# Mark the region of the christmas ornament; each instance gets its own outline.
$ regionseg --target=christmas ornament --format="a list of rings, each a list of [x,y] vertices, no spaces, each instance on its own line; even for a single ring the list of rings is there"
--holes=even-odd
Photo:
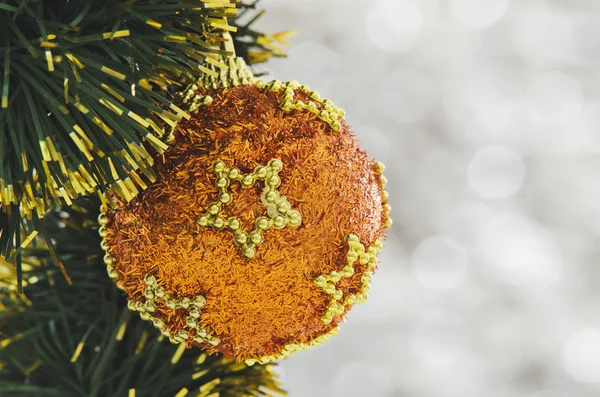
[[[361,148],[343,118],[345,112],[306,87],[294,82],[263,82],[254,78],[241,59],[233,57],[226,62],[213,61],[204,79],[182,93],[180,106],[189,110],[191,118],[180,123],[174,134],[171,148],[155,159],[156,182],[128,203],[102,214],[100,232],[109,274],[129,296],[129,308],[153,324],[173,342],[199,346],[209,352],[217,352],[250,363],[267,363],[326,340],[335,333],[352,305],[365,300],[390,219],[382,164],[372,161]]]

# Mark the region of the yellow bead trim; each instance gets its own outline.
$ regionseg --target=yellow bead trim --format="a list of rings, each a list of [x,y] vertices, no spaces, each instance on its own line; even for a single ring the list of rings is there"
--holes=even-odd
[[[332,322],[334,316],[344,314],[345,306],[365,302],[367,299],[367,293],[370,288],[370,284],[374,269],[378,262],[377,255],[383,247],[382,243],[378,239],[366,252],[364,245],[360,243],[358,236],[351,234],[348,237],[349,249],[347,255],[347,265],[340,271],[332,271],[327,276],[320,275],[313,281],[317,286],[321,288],[324,292],[332,297],[324,315],[321,319],[323,323],[328,324]],[[361,284],[360,292],[356,294],[351,294],[344,298],[342,291],[336,288],[337,283],[343,278],[350,278],[354,273],[354,264],[358,261],[361,265],[368,265],[361,278]]]
[[[197,95],[196,92],[200,87],[196,84],[191,84],[182,94],[182,102],[187,105],[189,113],[197,113],[201,106],[206,106],[210,105],[213,101],[212,97],[208,95]]]
[[[208,343],[214,346],[218,345],[221,341],[216,337],[210,335],[206,329],[200,327],[199,319],[202,313],[202,309],[206,302],[204,296],[200,295],[191,298],[185,297],[179,300],[171,297],[167,294],[163,287],[159,286],[155,276],[148,274],[144,279],[146,286],[144,292],[145,302],[128,300],[128,308],[139,313],[142,319],[152,321],[155,327],[173,343],[181,343],[190,341],[194,341],[198,343]],[[172,334],[167,330],[163,321],[151,315],[157,309],[156,305],[161,299],[169,309],[173,310],[184,309],[187,313],[186,324],[182,330],[177,334]],[[192,334],[188,331],[194,331]]]
[[[144,292],[145,302],[129,300],[127,304],[128,308],[133,311],[138,312],[143,320],[151,321],[171,343],[180,343],[187,342],[192,340],[198,343],[208,343],[214,346],[218,345],[220,341],[217,337],[210,335],[206,329],[200,327],[199,319],[201,315],[201,311],[205,304],[205,298],[201,295],[196,296],[191,298],[185,297],[179,300],[173,298],[165,291],[163,287],[159,286],[156,279],[153,275],[147,274],[144,279],[146,286]],[[182,330],[177,334],[172,334],[166,327],[163,321],[150,313],[156,312],[156,305],[161,299],[169,309],[173,310],[184,309],[187,313],[186,324]],[[114,260],[108,252],[108,244],[106,240],[106,226],[108,219],[105,212],[106,208],[102,206],[98,221],[100,225],[98,232],[101,238],[101,247],[105,252],[103,260],[107,268],[107,272],[110,278],[116,281],[119,277],[112,265]],[[123,289],[118,281],[116,286]],[[194,331],[192,334],[188,331]]]
[[[384,189],[387,184],[387,178],[383,174],[385,169],[385,165],[381,162],[377,162],[375,166],[375,170],[380,179],[380,183],[382,188],[382,192],[383,218],[385,228],[389,228],[392,226],[393,222],[390,216],[391,208],[388,201],[389,197],[388,192]]]
[[[282,229],[287,226],[296,227],[300,226],[302,219],[299,212],[293,208],[285,196],[281,196],[277,188],[281,185],[281,179],[278,174],[283,168],[283,163],[278,159],[272,159],[267,166],[257,166],[253,173],[243,174],[236,168],[226,168],[225,163],[219,160],[214,165],[214,171],[216,175],[216,185],[219,189],[219,196],[217,201],[209,205],[208,210],[205,215],[200,216],[197,221],[198,225],[202,227],[213,227],[220,230],[228,228],[235,232],[234,243],[243,248],[243,255],[250,259],[256,256],[256,247],[264,241],[263,232],[271,228]],[[255,229],[249,233],[242,229],[240,220],[235,217],[223,218],[221,209],[233,201],[233,197],[229,191],[230,185],[234,182],[239,182],[243,188],[250,188],[258,181],[265,181],[265,186],[260,197],[261,202],[266,208],[267,216],[260,216],[255,221]]]
[[[335,106],[331,100],[327,99],[322,99],[318,93],[309,89],[307,86],[301,85],[295,81],[284,83],[278,80],[274,80],[268,83],[256,80],[255,84],[258,88],[265,89],[275,92],[279,92],[283,93],[280,108],[286,112],[297,111],[308,111],[314,113],[322,120],[329,124],[334,131],[340,131],[342,127],[341,122],[345,115],[344,110]],[[305,101],[295,99],[297,90],[300,90],[311,99]]]
[[[305,343],[294,343],[285,345],[284,349],[280,352],[276,354],[272,355],[264,356],[259,359],[249,359],[245,360],[246,364],[251,366],[257,363],[261,364],[265,364],[279,360],[285,358],[294,353],[299,351],[306,350],[312,347],[320,344],[329,340],[331,336],[336,335],[339,331],[339,327],[336,326],[326,333],[320,336],[309,342]]]
[[[98,222],[100,226],[98,230],[99,236],[101,237],[101,241],[100,245],[105,254],[103,258],[103,261],[106,266],[107,270],[108,276],[115,281],[118,279],[118,275],[116,271],[112,265],[114,260],[108,252],[108,243],[106,240],[107,231],[106,230],[106,225],[108,222],[108,218],[105,212],[107,207],[101,206],[101,211],[98,217]],[[117,287],[123,289],[119,283],[117,283]]]

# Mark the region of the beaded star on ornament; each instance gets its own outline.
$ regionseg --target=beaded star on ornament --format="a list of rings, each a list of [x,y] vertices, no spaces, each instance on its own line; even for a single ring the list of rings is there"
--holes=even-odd
[[[260,165],[251,173],[245,175],[235,168],[226,168],[225,164],[220,160],[215,163],[214,168],[217,177],[216,184],[220,190],[218,200],[209,206],[208,213],[198,218],[198,225],[205,227],[211,226],[218,229],[228,228],[235,232],[234,242],[243,248],[244,257],[253,258],[256,254],[256,246],[262,243],[264,239],[263,235],[265,231],[273,227],[279,230],[289,225],[297,228],[301,223],[301,214],[296,210],[292,209],[291,205],[285,197],[280,195],[278,188],[281,183],[281,179],[278,174],[284,166],[280,159],[272,159],[266,167]],[[239,219],[235,217],[222,218],[222,208],[231,203],[234,197],[228,192],[231,182],[239,181],[244,188],[250,188],[258,181],[264,181],[264,188],[260,196],[260,200],[266,208],[266,216],[256,217],[254,230],[249,233],[242,229]]]

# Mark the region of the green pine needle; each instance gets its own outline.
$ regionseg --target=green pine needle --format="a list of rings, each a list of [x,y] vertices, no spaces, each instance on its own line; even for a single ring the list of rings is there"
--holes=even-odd
[[[185,396],[210,395],[217,392],[219,397],[265,396],[286,395],[280,388],[272,366],[249,366],[216,356],[208,356],[197,348],[186,349],[177,361],[176,353],[179,346],[160,339],[160,333],[149,323],[140,319],[127,309],[124,295],[106,275],[97,233],[98,200],[81,199],[70,209],[53,211],[46,218],[46,230],[54,241],[58,259],[66,265],[73,282],[70,286],[53,263],[47,247],[41,244],[36,248],[26,249],[23,253],[25,286],[23,295],[16,294],[14,278],[10,277],[0,284],[0,396],[42,396],[81,397],[128,396],[129,390],[134,388],[136,397],[175,397],[184,387],[190,392]]]

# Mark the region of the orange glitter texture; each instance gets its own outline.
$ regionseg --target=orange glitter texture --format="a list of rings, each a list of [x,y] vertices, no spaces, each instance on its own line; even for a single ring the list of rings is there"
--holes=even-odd
[[[249,85],[215,90],[200,88],[196,94],[212,96],[213,102],[179,125],[173,146],[161,156],[157,156],[154,169],[159,179],[129,203],[109,212],[105,238],[119,287],[126,291],[132,302],[144,302],[147,295],[145,277],[150,274],[167,295],[178,300],[203,296],[206,300],[197,324],[215,339],[215,343],[193,341],[193,330],[185,343],[241,360],[279,354],[286,345],[308,343],[333,330],[345,317],[348,306],[327,325],[322,320],[332,298],[313,282],[319,276],[347,266],[348,235],[357,235],[366,248],[385,238],[387,196],[383,189],[377,165],[367,156],[345,124],[337,132],[311,112],[281,110],[281,94]],[[298,227],[267,228],[254,257],[248,259],[234,242],[234,232],[227,228],[202,227],[196,222],[219,197],[214,167],[217,160],[245,174],[253,173],[257,167],[266,165],[273,159],[281,160],[283,167],[278,175],[282,180],[277,189],[301,215],[301,223]],[[265,182],[260,180],[245,189],[241,183],[231,183],[228,190],[233,200],[221,209],[222,216],[239,218],[242,230],[253,230],[256,218],[266,215],[265,205],[260,201]],[[185,326],[187,312],[178,306],[174,309],[159,302],[153,309],[152,317],[161,320],[169,333],[178,334]],[[357,262],[353,275],[340,280],[335,287],[345,295],[360,292],[361,277],[368,266]]]

